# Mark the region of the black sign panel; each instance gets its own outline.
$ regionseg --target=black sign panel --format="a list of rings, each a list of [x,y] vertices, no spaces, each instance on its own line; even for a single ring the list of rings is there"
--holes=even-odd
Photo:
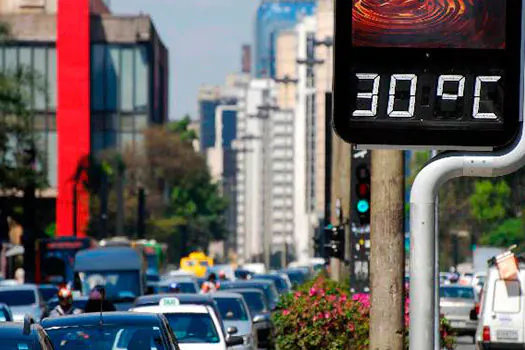
[[[336,11],[334,109],[334,127],[337,133],[348,142],[373,145],[485,147],[499,147],[510,143],[517,133],[520,113],[522,33],[522,4],[520,0],[336,0]]]

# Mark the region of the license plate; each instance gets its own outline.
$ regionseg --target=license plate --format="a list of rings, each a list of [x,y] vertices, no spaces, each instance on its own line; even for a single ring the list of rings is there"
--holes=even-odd
[[[452,328],[464,328],[466,325],[466,323],[464,322],[451,322],[450,324]]]
[[[518,340],[518,332],[515,330],[497,330],[496,335],[497,339],[500,340]]]

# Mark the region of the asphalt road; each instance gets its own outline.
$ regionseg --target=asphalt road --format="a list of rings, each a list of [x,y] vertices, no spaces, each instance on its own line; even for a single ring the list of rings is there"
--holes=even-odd
[[[460,337],[458,338],[456,350],[474,350],[475,348],[473,343],[472,342],[472,337],[466,336],[464,337]]]

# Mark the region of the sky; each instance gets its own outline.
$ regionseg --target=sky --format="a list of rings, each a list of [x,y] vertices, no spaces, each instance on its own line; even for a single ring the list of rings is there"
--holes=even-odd
[[[198,89],[201,84],[223,85],[226,75],[241,71],[241,45],[253,43],[256,10],[259,0],[109,0],[112,12],[116,14],[132,14],[145,13],[151,16],[156,28],[169,51],[170,61],[170,91],[169,114],[171,119],[177,119],[189,113],[193,119],[198,119],[197,108],[197,97]]]

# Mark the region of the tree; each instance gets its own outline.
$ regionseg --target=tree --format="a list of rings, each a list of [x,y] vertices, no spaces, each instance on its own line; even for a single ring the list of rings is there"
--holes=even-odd
[[[493,229],[489,231],[482,234],[479,240],[479,244],[487,246],[492,246],[506,248],[511,246],[515,244],[522,247],[521,248],[522,251],[524,247],[523,238],[523,223],[521,218],[512,218],[504,221],[499,225]]]
[[[506,218],[510,207],[510,198],[511,190],[505,180],[494,181],[486,180],[480,180],[475,183],[474,188],[474,193],[470,196],[469,200],[471,208],[471,215],[480,223],[482,228],[486,229],[494,226],[494,224]]]

